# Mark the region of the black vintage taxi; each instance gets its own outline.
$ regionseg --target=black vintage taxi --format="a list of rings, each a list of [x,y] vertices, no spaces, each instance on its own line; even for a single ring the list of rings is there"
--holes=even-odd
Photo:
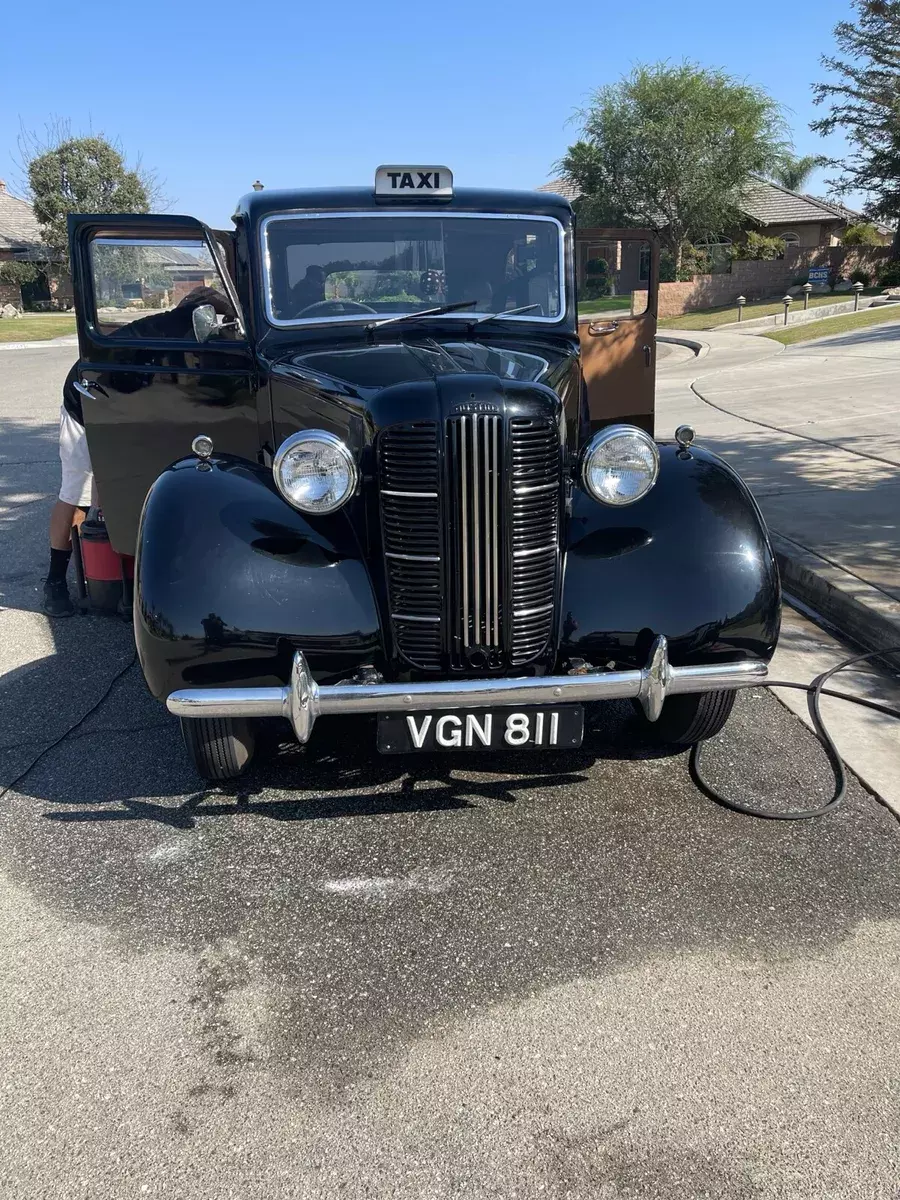
[[[76,289],[83,410],[99,499],[115,550],[136,556],[134,622],[140,662],[151,692],[180,718],[185,741],[202,776],[225,780],[249,766],[260,720],[287,719],[301,744],[313,736],[317,716],[371,714],[376,747],[386,753],[569,749],[582,742],[585,703],[629,697],[655,736],[684,745],[715,735],[730,715],[736,688],[763,682],[780,628],[780,582],[764,523],[747,487],[725,462],[692,442],[690,430],[658,439],[653,415],[657,248],[652,234],[630,229],[575,231],[570,204],[553,194],[455,188],[446,167],[379,167],[373,187],[253,192],[239,201],[232,232],[215,231],[189,217],[84,215],[70,218],[71,258]],[[632,287],[626,299],[578,321],[575,255],[587,253],[587,275],[602,293]]]

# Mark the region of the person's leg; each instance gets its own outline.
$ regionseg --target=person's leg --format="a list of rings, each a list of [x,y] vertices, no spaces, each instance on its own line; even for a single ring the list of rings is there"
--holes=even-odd
[[[59,446],[62,471],[62,484],[58,500],[50,515],[50,567],[44,586],[44,610],[49,616],[58,617],[73,615],[75,609],[68,592],[66,577],[71,551],[71,530],[73,523],[79,524],[91,502],[92,480],[91,468],[84,429],[62,408],[61,414]]]
[[[58,499],[55,504],[50,517],[50,549],[66,552],[71,550],[71,528],[77,519],[77,515],[80,511],[76,505]]]

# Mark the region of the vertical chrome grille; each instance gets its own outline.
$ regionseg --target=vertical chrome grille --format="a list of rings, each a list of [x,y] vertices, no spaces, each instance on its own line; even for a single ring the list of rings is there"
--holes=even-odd
[[[454,597],[454,660],[469,661],[472,653],[499,651],[502,644],[502,599],[500,561],[503,544],[500,475],[502,460],[502,419],[500,415],[478,414],[453,418],[448,423],[448,464],[451,493],[451,511],[457,514],[452,533],[456,569],[451,593]],[[483,665],[491,659],[488,652]]]
[[[525,665],[542,658],[553,635],[559,578],[561,455],[558,427],[549,416],[507,418],[494,412],[452,416],[443,427],[434,421],[406,422],[383,429],[377,440],[381,522],[391,626],[396,647],[410,665],[426,670],[483,670]]]
[[[512,568],[509,584],[510,624],[508,637],[510,665],[520,665],[541,656],[553,632],[558,578],[558,544],[560,517],[560,444],[558,431],[553,423],[543,418],[512,418],[509,427],[510,449],[510,532]]]
[[[411,664],[426,670],[440,670],[443,639],[442,630],[443,565],[440,502],[440,467],[436,423],[424,421],[391,426],[379,435],[378,453],[382,533],[391,624],[398,649]]]

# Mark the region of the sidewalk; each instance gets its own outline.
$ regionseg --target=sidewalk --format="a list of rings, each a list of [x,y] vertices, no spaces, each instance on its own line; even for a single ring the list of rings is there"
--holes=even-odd
[[[785,348],[770,340],[729,331],[703,332],[666,330],[662,336],[701,346],[698,358],[661,363],[658,378],[657,437],[670,437],[679,422],[693,425],[698,439],[732,463],[754,492],[773,535],[786,590],[866,648],[878,649],[900,644],[900,385],[900,325],[892,324]]]

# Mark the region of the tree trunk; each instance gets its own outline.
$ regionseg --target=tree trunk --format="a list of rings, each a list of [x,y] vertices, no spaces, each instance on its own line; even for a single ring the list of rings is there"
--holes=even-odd
[[[898,220],[898,224],[894,234],[892,245],[891,258],[894,261],[900,261],[900,220]]]

